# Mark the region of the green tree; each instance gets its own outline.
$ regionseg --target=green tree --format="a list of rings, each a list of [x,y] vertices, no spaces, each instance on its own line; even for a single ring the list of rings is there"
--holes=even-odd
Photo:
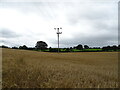
[[[42,41],[38,41],[36,44],[35,48],[38,49],[42,50],[47,49],[48,46],[46,42]]]

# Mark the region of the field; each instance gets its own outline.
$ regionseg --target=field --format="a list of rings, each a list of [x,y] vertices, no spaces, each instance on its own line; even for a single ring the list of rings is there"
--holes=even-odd
[[[89,52],[93,52],[96,51],[94,52],[101,51],[103,50],[101,49],[81,49],[83,50],[75,49],[67,49],[69,50],[61,48],[60,49],[59,48],[60,52],[86,52],[84,51]],[[44,49],[46,50],[38,50],[36,51],[41,51],[52,52],[48,49]],[[53,52],[57,52],[59,50],[56,48],[51,48],[56,51]],[[112,51],[114,50],[110,50],[108,51]]]
[[[6,49],[2,49],[3,53],[2,54],[3,58],[2,59],[2,82],[3,88],[17,87],[18,88],[66,88],[117,88],[118,86],[118,82],[117,84],[118,78],[118,52],[80,52],[58,53],[42,52],[32,51],[22,50]]]

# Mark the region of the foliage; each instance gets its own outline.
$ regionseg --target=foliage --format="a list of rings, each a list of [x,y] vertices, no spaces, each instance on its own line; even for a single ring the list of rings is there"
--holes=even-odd
[[[20,45],[19,49],[26,49],[27,51],[28,47],[25,45],[21,46]]]
[[[89,49],[89,46],[88,45],[84,45],[84,49]]]
[[[88,45],[84,45],[84,47],[83,49],[83,45],[79,44],[79,45],[72,47],[63,48],[59,48],[59,52],[94,52],[109,51],[120,51],[120,45],[116,46],[117,45],[109,46],[105,46],[101,48],[99,47],[89,47]],[[18,47],[20,48],[16,47],[12,47],[12,49],[20,49],[29,50],[33,50],[47,52],[58,52],[58,48],[51,48],[53,47],[47,48],[47,46],[48,46],[46,42],[42,41],[39,41],[37,42],[35,47],[27,47],[26,45],[20,46]],[[10,48],[7,46],[3,45],[1,46],[0,47],[3,48]]]
[[[12,47],[12,49],[18,49],[18,47]]]
[[[103,51],[118,51],[120,49],[118,45],[118,47],[114,45],[112,46],[107,46],[102,48]]]
[[[76,45],[76,49],[82,50],[83,48],[83,47],[80,43],[77,47]]]
[[[1,46],[0,47],[1,48],[10,48],[7,46],[3,45]]]
[[[49,51],[52,52],[58,52],[58,49],[56,48],[49,48]]]
[[[39,41],[37,42],[35,47],[37,48],[35,49],[40,49],[41,50],[46,49],[48,45],[47,44],[47,43],[43,41]]]

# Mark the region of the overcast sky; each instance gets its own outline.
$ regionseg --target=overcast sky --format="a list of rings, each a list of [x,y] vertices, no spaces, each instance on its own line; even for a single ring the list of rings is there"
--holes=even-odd
[[[14,46],[26,45],[30,47],[34,47],[37,41],[44,41],[47,43],[49,47],[57,47],[57,38],[56,31],[53,29],[56,27],[62,27],[62,30],[59,30],[63,33],[60,36],[60,47],[68,47],[75,46],[79,44],[85,45],[89,45],[91,47],[113,45],[117,45],[118,43],[118,1],[120,0],[0,0],[0,33],[1,31],[0,40],[0,45],[6,45],[11,47]]]

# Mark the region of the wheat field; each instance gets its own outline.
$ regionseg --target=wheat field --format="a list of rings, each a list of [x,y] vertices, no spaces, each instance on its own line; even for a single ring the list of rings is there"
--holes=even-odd
[[[17,88],[117,88],[118,86],[118,52],[91,52],[63,53],[59,53],[42,52],[32,51],[22,50],[6,49],[2,49],[2,87],[5,88],[12,88],[10,87]]]

